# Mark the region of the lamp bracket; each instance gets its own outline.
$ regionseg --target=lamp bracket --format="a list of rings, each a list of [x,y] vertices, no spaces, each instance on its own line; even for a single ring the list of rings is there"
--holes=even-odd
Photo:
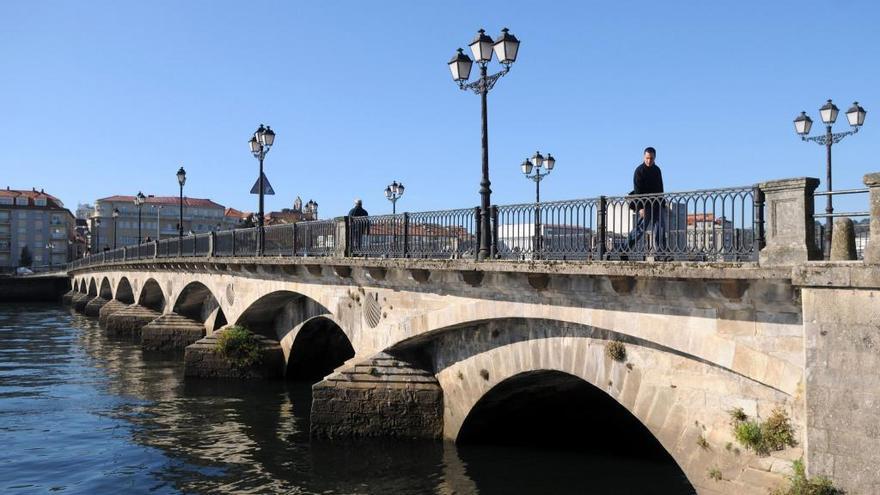
[[[460,89],[473,91],[475,94],[480,95],[489,92],[500,78],[507,74],[510,70],[510,64],[504,64],[504,69],[497,73],[477,80],[471,83],[459,82]]]
[[[828,133],[820,135],[807,137],[805,136],[801,136],[801,140],[809,142],[811,141],[823,146],[830,144],[836,144],[843,140],[846,137],[858,133],[860,127],[853,127],[853,130],[839,133]]]

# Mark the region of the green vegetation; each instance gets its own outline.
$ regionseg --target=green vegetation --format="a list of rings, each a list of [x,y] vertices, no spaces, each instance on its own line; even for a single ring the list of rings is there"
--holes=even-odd
[[[709,469],[707,474],[709,478],[715,481],[720,481],[724,478],[722,478],[722,474],[719,468],[715,467]]]
[[[772,491],[770,495],[843,495],[843,491],[834,487],[832,482],[827,478],[821,476],[812,478],[808,478],[805,473],[805,468],[802,458],[792,462],[794,474],[789,477],[790,486]]]
[[[625,346],[622,342],[616,341],[611,341],[606,344],[605,351],[606,356],[611,359],[615,361],[622,362],[626,359],[626,350]]]
[[[700,435],[697,440],[697,445],[703,449],[705,450],[709,449],[709,444],[705,437],[701,435]]]
[[[794,447],[797,443],[794,438],[794,432],[787,413],[781,408],[775,408],[765,422],[749,419],[742,409],[738,408],[730,412],[735,437],[740,444],[760,455],[765,456],[774,451],[782,450],[787,447]]]
[[[228,328],[221,332],[216,344],[216,350],[234,367],[238,369],[244,369],[249,368],[261,362],[260,343],[257,336],[242,326],[235,325]]]

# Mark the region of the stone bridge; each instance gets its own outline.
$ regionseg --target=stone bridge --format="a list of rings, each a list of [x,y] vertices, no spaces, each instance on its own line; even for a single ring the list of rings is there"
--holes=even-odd
[[[880,195],[872,188],[872,236],[864,262],[812,262],[812,218],[803,193],[811,187],[801,179],[766,187],[769,229],[759,263],[530,262],[343,258],[178,258],[113,262],[71,270],[73,307],[100,317],[108,332],[139,334],[146,349],[186,348],[187,374],[223,376],[237,371],[218,368],[212,344],[225,326],[238,323],[261,335],[266,358],[258,375],[320,380],[313,388],[312,433],[324,437],[387,435],[464,440],[504,422],[506,411],[548,401],[585,385],[652,434],[700,493],[763,493],[783,482],[793,459],[803,456],[811,473],[831,476],[838,485],[860,494],[880,491],[875,465],[880,461],[880,334],[880,241]],[[734,439],[729,412],[738,407],[752,418],[765,418],[777,407],[788,413],[796,430],[797,446],[761,457],[743,448]],[[622,342],[625,354],[608,352]],[[708,476],[720,471],[721,481]]]

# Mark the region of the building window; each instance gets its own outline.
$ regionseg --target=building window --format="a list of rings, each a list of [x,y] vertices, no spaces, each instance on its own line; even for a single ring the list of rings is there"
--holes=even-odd
[[[23,220],[27,218],[28,214],[29,213],[25,210],[19,210],[18,212],[18,216],[20,220]]]
[[[28,204],[28,198],[26,197],[17,197],[15,200],[15,204],[18,205],[23,206],[27,206]]]
[[[0,197],[0,205],[12,205],[14,201],[12,197]]]
[[[46,198],[36,198],[34,201],[35,206],[46,206],[47,204],[47,202]]]

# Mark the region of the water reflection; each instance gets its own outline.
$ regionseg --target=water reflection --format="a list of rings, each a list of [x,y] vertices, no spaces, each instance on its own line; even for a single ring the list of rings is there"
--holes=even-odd
[[[305,383],[184,380],[181,354],[144,354],[137,341],[107,338],[93,320],[53,306],[0,306],[0,446],[0,490],[11,493],[42,493],[53,489],[73,493],[105,493],[121,491],[164,493],[307,493],[338,494],[389,493],[399,494],[530,493],[678,493],[649,482],[635,492],[621,485],[621,479],[631,482],[633,471],[647,481],[653,476],[652,466],[575,453],[478,446],[459,448],[444,442],[310,442],[307,429],[312,390]]]

